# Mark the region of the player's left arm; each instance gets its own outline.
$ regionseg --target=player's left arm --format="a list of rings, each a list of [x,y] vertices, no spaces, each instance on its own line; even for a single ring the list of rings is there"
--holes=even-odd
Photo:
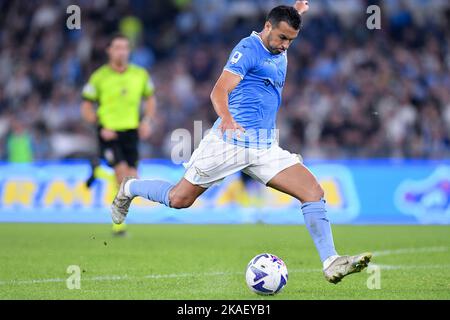
[[[156,110],[156,103],[157,105],[156,98],[154,92],[155,91],[153,82],[150,75],[146,74],[146,81],[143,93],[143,97],[145,98],[144,105],[144,114],[139,126],[139,135],[140,139],[144,140],[149,138],[151,134],[151,124],[155,116]]]

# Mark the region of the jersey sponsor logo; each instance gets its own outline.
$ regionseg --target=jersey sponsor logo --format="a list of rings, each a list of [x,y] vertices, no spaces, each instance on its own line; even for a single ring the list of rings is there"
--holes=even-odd
[[[267,78],[263,80],[263,84],[264,82],[265,86],[269,86],[271,84],[275,85],[273,86],[278,88],[282,88],[284,87],[284,83],[286,82],[282,81],[275,81],[273,82],[269,79]]]
[[[230,58],[230,63],[232,64],[236,64],[241,58],[242,57],[242,53],[238,51],[236,51],[233,55],[231,59]]]
[[[275,87],[282,88],[284,87],[284,83],[286,82],[283,81],[276,81],[274,82],[275,86]]]

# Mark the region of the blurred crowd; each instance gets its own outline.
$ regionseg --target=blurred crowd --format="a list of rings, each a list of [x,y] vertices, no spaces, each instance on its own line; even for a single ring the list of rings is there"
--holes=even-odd
[[[169,158],[171,153],[171,132],[180,127],[192,132],[194,120],[201,120],[205,131],[217,118],[208,97],[234,45],[253,31],[261,31],[266,13],[277,4],[291,4],[287,1],[249,0],[174,0],[170,1],[120,0],[45,1],[39,0],[0,0],[0,159],[18,162],[51,159],[83,158],[95,155],[96,147],[95,130],[83,122],[80,115],[81,89],[92,72],[106,61],[105,48],[110,35],[119,31],[129,36],[133,47],[132,62],[148,69],[155,83],[158,106],[151,139],[140,145],[143,158]],[[450,3],[446,0],[313,0],[300,34],[288,52],[288,74],[278,121],[281,146],[309,158],[320,159],[375,158],[409,158],[442,159],[450,157]],[[66,27],[66,7],[76,3],[81,9],[81,30],[71,30]],[[381,6],[381,30],[370,30],[366,27],[367,7],[372,4]]]

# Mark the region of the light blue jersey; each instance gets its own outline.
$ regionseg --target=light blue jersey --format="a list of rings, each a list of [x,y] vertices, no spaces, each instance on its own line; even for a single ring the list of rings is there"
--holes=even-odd
[[[254,31],[250,36],[241,40],[238,45],[234,48],[224,69],[241,77],[243,79],[229,95],[229,110],[235,121],[247,131],[239,137],[235,135],[228,138],[224,136],[227,142],[251,148],[269,148],[276,140],[276,116],[281,103],[282,90],[285,82],[287,67],[287,59],[286,52],[274,55],[266,48],[258,34]],[[214,124],[213,129],[217,129],[221,121],[220,117]]]

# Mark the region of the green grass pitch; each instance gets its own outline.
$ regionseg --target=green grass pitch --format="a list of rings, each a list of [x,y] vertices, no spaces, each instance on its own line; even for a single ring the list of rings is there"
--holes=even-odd
[[[333,229],[336,246],[340,254],[354,254],[369,250],[375,253],[372,264],[380,266],[380,289],[369,289],[366,283],[376,275],[365,272],[351,275],[335,286],[324,280],[318,255],[304,226],[242,225],[128,225],[128,237],[116,238],[111,235],[111,225],[27,224],[0,224],[0,299],[269,299],[450,299],[450,226],[353,226],[335,225]],[[289,281],[284,290],[276,296],[262,297],[250,292],[245,283],[245,268],[251,257],[263,252],[273,253],[285,260],[289,273]],[[67,267],[76,264],[81,270],[81,289],[67,289]]]

